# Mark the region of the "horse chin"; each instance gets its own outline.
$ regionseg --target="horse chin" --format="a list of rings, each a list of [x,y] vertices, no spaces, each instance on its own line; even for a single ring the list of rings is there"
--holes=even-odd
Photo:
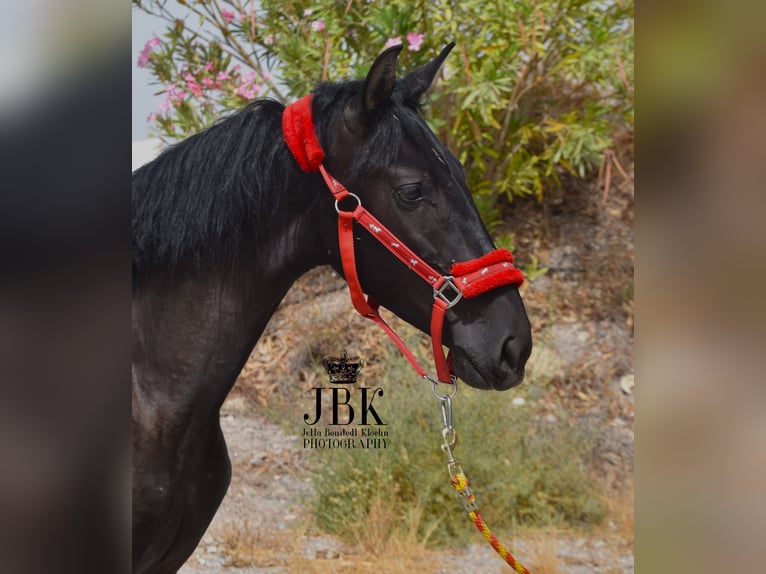
[[[522,365],[519,371],[503,366],[495,365],[487,367],[483,367],[472,360],[470,356],[456,349],[453,353],[453,363],[456,376],[472,387],[483,390],[490,390],[505,391],[521,384],[524,378],[524,369]]]

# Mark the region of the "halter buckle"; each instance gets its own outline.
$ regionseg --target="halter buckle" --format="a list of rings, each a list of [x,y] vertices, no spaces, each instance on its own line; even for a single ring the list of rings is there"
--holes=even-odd
[[[444,276],[444,283],[438,288],[434,288],[434,299],[440,299],[446,303],[448,309],[454,306],[461,300],[463,293],[453,281],[454,277],[452,276]],[[444,291],[449,288],[454,294],[452,299],[450,299],[450,294]]]

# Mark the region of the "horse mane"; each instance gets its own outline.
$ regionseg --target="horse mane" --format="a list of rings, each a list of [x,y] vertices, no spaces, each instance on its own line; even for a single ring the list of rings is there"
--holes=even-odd
[[[157,267],[173,267],[181,263],[199,263],[202,253],[208,253],[215,259],[225,260],[232,257],[242,239],[255,231],[259,213],[277,213],[284,207],[288,199],[281,193],[267,193],[275,181],[285,182],[294,170],[289,153],[279,142],[282,105],[275,101],[265,99],[252,102],[236,113],[220,120],[210,127],[167,148],[156,158],[135,171],[132,180],[133,264],[134,278]]]
[[[304,184],[319,175],[303,174],[283,141],[281,129],[282,104],[271,99],[258,99],[202,131],[166,148],[158,157],[133,172],[132,184],[133,236],[132,259],[134,286],[155,269],[172,269],[180,265],[200,266],[202,262],[235,263],[243,240],[259,238],[281,222],[288,221],[298,205],[301,212],[320,200],[318,196],[305,196],[307,190],[318,186]],[[353,165],[343,176],[349,183],[396,163],[403,138],[409,139],[422,149],[432,148],[440,161],[444,161],[438,151],[442,145],[423,121],[421,107],[396,89],[388,110],[376,122],[375,128],[355,154]],[[328,149],[349,99],[361,93],[363,81],[319,84],[313,93],[314,118],[320,141]]]

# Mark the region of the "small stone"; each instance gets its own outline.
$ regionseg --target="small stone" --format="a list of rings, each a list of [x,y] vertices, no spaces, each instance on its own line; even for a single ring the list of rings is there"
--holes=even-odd
[[[265,453],[260,452],[253,455],[250,460],[250,464],[259,464],[263,462],[267,459],[268,459],[268,455]]]
[[[620,386],[623,392],[628,395],[632,394],[634,386],[634,374],[624,375],[620,380]]]
[[[525,404],[526,400],[522,397],[516,397],[512,400],[512,404],[516,406],[520,406]]]

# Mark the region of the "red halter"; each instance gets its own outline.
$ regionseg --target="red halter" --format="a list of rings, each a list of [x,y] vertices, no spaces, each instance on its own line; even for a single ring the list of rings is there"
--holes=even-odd
[[[388,325],[379,314],[379,305],[371,296],[365,297],[357,273],[354,253],[353,220],[360,224],[392,253],[433,288],[434,301],[430,326],[434,359],[438,382],[454,383],[451,358],[445,357],[442,345],[442,331],[445,312],[459,302],[461,298],[471,298],[504,285],[520,285],[524,280],[522,272],[513,266],[513,256],[508,250],[498,249],[472,260],[454,264],[449,275],[443,275],[426,263],[362,206],[361,200],[327,172],[322,164],[324,153],[315,130],[312,115],[312,93],[285,108],[282,121],[284,140],[303,171],[310,172],[319,170],[335,199],[339,220],[338,230],[341,261],[354,307],[362,315],[378,323],[406,357],[421,377],[434,381],[420,365],[401,339]],[[339,202],[349,196],[358,203],[353,210],[344,211],[339,208]]]

